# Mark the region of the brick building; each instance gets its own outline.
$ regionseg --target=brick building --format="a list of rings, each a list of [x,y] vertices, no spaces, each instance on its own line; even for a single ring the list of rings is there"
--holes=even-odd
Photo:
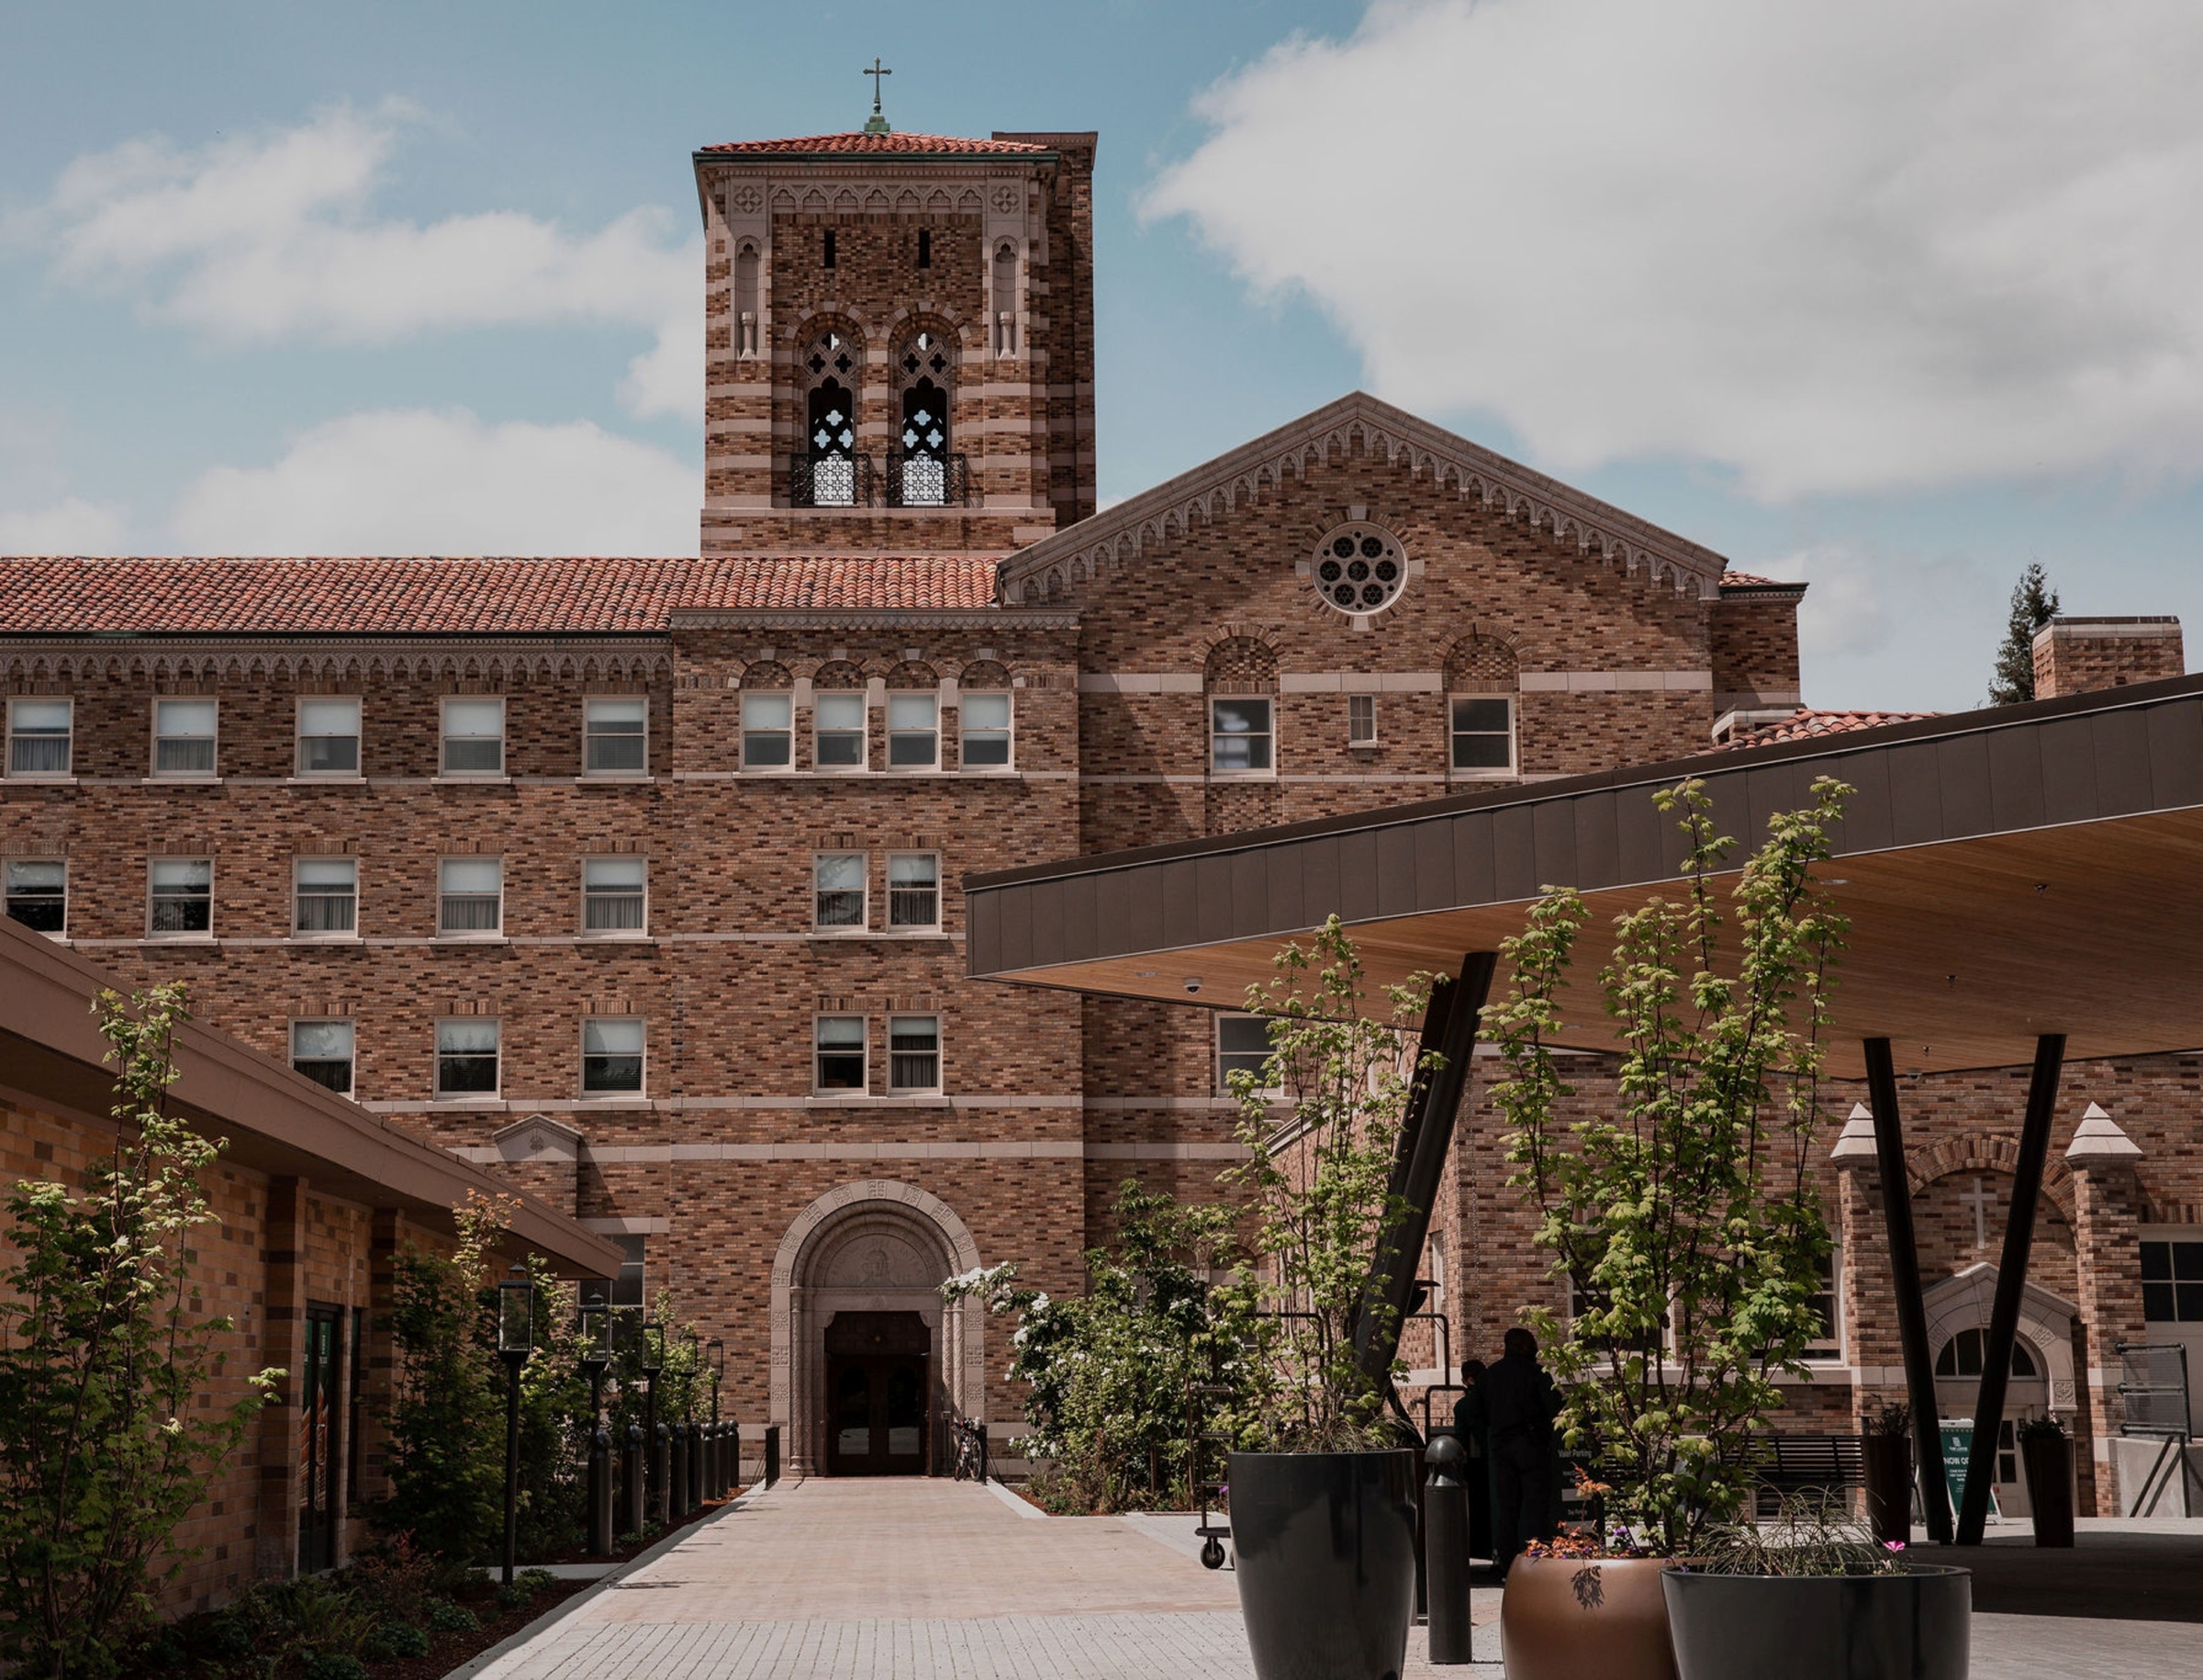
[[[697,554],[665,558],[0,560],[0,671],[10,709],[0,824],[10,913],[132,976],[189,979],[202,1015],[469,1159],[490,1165],[626,1249],[615,1299],[670,1289],[680,1315],[724,1339],[734,1415],[785,1423],[795,1466],[833,1472],[937,1467],[954,1417],[1019,1433],[996,1330],[936,1294],[946,1275],[1011,1259],[1045,1289],[1071,1290],[1124,1176],[1205,1195],[1236,1147],[1219,1067],[1259,1046],[1259,1026],[1208,1009],[1008,988],[966,979],[963,876],[1686,755],[1797,711],[1796,586],[1730,573],[1722,556],[1358,393],[1104,510],[1094,497],[1092,134],[921,137],[867,132],[705,148],[693,158],[706,235],[707,457]],[[1512,1241],[1472,1208],[1476,1130],[1467,1114],[1448,1276],[1471,1280]],[[1462,1283],[1477,1338],[1506,1292]]]

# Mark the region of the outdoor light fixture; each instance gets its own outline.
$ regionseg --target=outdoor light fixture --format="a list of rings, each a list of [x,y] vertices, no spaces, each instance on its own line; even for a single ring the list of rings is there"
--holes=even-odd
[[[644,1309],[639,1305],[614,1306],[610,1310],[610,1347],[613,1353],[623,1357],[637,1351],[641,1344]]]
[[[704,1345],[709,1369],[716,1379],[724,1372],[724,1344],[721,1338],[714,1337]]]
[[[659,1321],[646,1318],[640,1327],[640,1366],[645,1376],[654,1378],[665,1368],[665,1342],[664,1327]]]
[[[517,1262],[511,1267],[508,1279],[499,1284],[498,1352],[508,1359],[526,1360],[532,1347],[532,1318],[535,1287],[523,1267]]]
[[[662,1524],[669,1521],[668,1474],[665,1442],[662,1439],[657,1412],[657,1381],[665,1364],[665,1327],[656,1319],[644,1318],[638,1329],[638,1361],[645,1381],[645,1448],[647,1455],[646,1479],[650,1514]]]
[[[619,1320],[610,1305],[600,1297],[582,1303],[577,1314],[579,1348],[578,1361],[590,1379],[592,1399],[589,1462],[588,1466],[589,1549],[592,1555],[608,1555],[611,1549],[609,1439],[602,1426],[602,1389],[612,1351],[612,1338]]]
[[[523,1265],[515,1262],[507,1279],[498,1285],[498,1352],[507,1363],[509,1377],[502,1571],[504,1584],[510,1585],[514,1581],[517,1538],[517,1491],[519,1444],[520,1374],[532,1350],[535,1285]]]
[[[611,1310],[608,1304],[598,1301],[583,1303],[578,1310],[579,1345],[578,1361],[599,1380],[610,1358]]]

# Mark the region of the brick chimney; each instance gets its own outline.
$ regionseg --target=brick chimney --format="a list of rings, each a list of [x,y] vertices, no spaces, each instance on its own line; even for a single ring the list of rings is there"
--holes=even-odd
[[[2179,619],[2172,616],[2075,618],[2060,616],[2034,633],[2032,644],[2036,699],[2043,700],[2182,675],[2186,667]]]

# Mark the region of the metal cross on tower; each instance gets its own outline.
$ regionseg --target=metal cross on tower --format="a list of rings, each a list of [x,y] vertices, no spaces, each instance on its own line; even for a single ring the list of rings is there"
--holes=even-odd
[[[882,111],[881,97],[882,77],[893,73],[891,68],[884,67],[881,59],[876,55],[874,65],[859,73],[873,77],[875,84],[874,108],[863,129],[867,133],[885,134],[891,131]]]

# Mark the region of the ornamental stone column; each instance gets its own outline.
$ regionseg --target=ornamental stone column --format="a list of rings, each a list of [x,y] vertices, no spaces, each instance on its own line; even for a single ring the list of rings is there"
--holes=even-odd
[[[1905,1402],[1907,1388],[1879,1175],[1873,1121],[1865,1104],[1856,1103],[1829,1158],[1838,1173],[1838,1299],[1846,1359],[1852,1371],[1852,1428],[1863,1431],[1871,1413],[1884,1404]]]
[[[2136,1168],[2143,1153],[2100,1106],[2091,1102],[2064,1155],[2074,1179],[2079,1305],[2086,1364],[2081,1383],[2088,1433],[2085,1462],[2094,1473],[2094,1515],[2119,1515],[2117,1454],[2113,1451],[2121,1418],[2118,1343],[2144,1340],[2144,1318],[2139,1278],[2139,1231],[2144,1203]]]

